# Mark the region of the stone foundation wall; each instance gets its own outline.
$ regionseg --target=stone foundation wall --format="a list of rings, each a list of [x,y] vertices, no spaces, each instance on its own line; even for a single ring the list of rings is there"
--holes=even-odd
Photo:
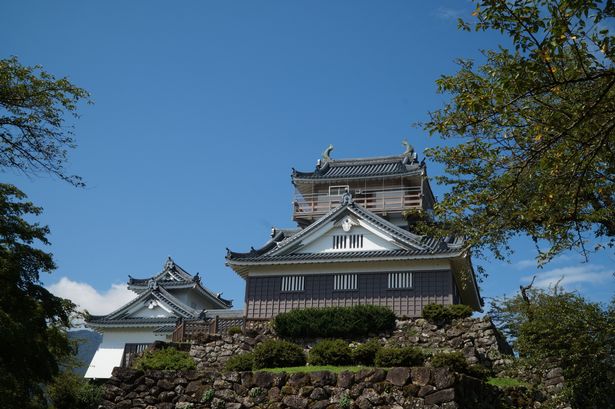
[[[481,318],[469,318],[456,320],[449,324],[438,326],[432,324],[422,318],[398,322],[397,329],[384,343],[388,346],[413,346],[430,350],[445,351],[458,351],[462,352],[470,364],[480,364],[497,372],[502,369],[512,361],[512,349],[499,332],[488,315]]]
[[[489,316],[479,318],[469,318],[456,320],[451,323],[439,326],[431,324],[424,319],[414,319],[397,322],[397,329],[389,334],[374,334],[385,347],[412,346],[422,348],[432,352],[443,351],[458,351],[462,352],[470,364],[478,363],[497,372],[512,360],[512,350],[499,333]],[[245,333],[252,336],[237,334],[233,336],[226,335],[209,337],[192,346],[190,353],[195,358],[199,369],[210,368],[222,368],[230,356],[243,352],[250,351],[258,342],[269,337],[276,337],[271,329],[268,321],[247,321]],[[314,339],[294,340],[300,344],[308,351],[318,340]],[[360,340],[347,340],[354,343],[362,343],[369,339],[368,337]]]
[[[415,368],[365,369],[357,373],[343,372],[337,374],[329,372],[299,373],[294,374],[259,372],[226,373],[193,371],[141,371],[116,368],[112,377],[105,386],[103,408],[108,409],[180,409],[217,408],[236,409],[247,408],[344,409],[357,408],[361,409],[378,408],[400,409],[404,408],[455,409],[491,409],[500,407],[501,396],[497,389],[476,380],[451,372],[446,368]]]

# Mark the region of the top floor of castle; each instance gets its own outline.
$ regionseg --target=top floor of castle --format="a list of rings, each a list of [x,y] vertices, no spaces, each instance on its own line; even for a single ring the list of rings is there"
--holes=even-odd
[[[293,202],[293,219],[302,229],[341,204],[345,193],[351,195],[354,202],[400,227],[406,228],[419,217],[431,217],[435,199],[429,184],[424,160],[419,162],[415,150],[404,140],[405,151],[400,155],[392,156],[349,159],[333,159],[329,156],[334,148],[330,145],[317,162],[315,170],[311,172],[301,172],[294,169],[291,176],[295,190]]]

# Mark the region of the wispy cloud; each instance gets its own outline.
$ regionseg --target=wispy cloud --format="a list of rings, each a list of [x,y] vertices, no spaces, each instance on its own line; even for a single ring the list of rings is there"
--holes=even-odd
[[[89,284],[75,281],[63,276],[58,282],[47,286],[48,290],[57,296],[71,300],[81,309],[85,309],[92,314],[97,315],[107,314],[120,307],[132,299],[136,297],[136,294],[128,289],[126,285],[113,284],[108,290],[101,292],[98,291]]]
[[[467,14],[466,10],[462,9],[458,9],[446,7],[438,7],[434,12],[435,16],[441,19],[448,20],[456,20],[461,17]]]
[[[517,270],[536,269],[538,268],[538,263],[536,259],[523,259],[514,263],[514,266]],[[570,261],[579,262],[583,259],[580,257],[575,258],[564,254],[565,255],[560,255],[556,257],[549,262],[549,265],[556,265],[565,262],[572,262]]]
[[[574,288],[584,284],[601,284],[611,280],[615,279],[613,275],[615,270],[611,267],[606,267],[601,265],[591,264],[582,264],[584,265],[571,266],[556,268],[540,272],[536,274],[536,280],[533,285],[540,288],[546,288],[554,286],[558,281],[561,286]],[[528,275],[521,278],[525,282],[530,282],[533,276]]]

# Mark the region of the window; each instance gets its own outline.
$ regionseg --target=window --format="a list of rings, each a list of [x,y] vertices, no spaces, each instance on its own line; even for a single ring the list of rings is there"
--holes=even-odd
[[[304,291],[304,276],[286,276],[282,278],[281,292],[295,292]]]
[[[342,186],[330,186],[329,189],[329,196],[340,196],[344,194],[346,192],[345,191],[349,189],[349,187],[348,185],[344,185]]]
[[[333,249],[354,249],[363,247],[363,234],[356,234],[352,235],[333,235]]]
[[[334,291],[351,290],[357,290],[357,274],[335,274],[334,277]]]
[[[388,289],[405,289],[412,288],[412,273],[408,272],[404,272],[400,273],[388,273]]]

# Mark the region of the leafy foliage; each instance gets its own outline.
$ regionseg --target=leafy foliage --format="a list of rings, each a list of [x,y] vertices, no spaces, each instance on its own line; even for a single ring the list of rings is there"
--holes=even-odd
[[[196,365],[192,357],[186,352],[178,350],[172,347],[154,350],[146,350],[140,357],[136,359],[133,365],[136,369],[147,370],[147,369],[160,370],[191,370],[196,368]]]
[[[486,62],[479,66],[469,60],[458,60],[459,70],[456,74],[442,76],[437,82],[439,92],[450,95],[452,99],[440,109],[432,112],[430,120],[423,125],[426,130],[445,139],[459,138],[458,145],[437,147],[427,152],[428,156],[444,165],[448,175],[437,179],[453,188],[434,209],[445,225],[425,227],[433,234],[445,235],[453,233],[465,235],[478,253],[488,250],[502,259],[512,252],[507,242],[516,235],[528,235],[535,241],[541,263],[547,261],[559,252],[572,248],[580,249],[587,257],[590,251],[584,244],[590,236],[598,237],[597,248],[614,244],[615,225],[615,94],[614,37],[607,28],[615,13],[612,1],[535,0],[519,1],[479,0],[474,14],[477,20],[474,25],[460,20],[461,29],[491,30],[503,34],[513,45],[483,52]]]
[[[466,318],[472,316],[472,310],[469,306],[462,304],[447,305],[435,304],[427,304],[422,311],[422,316],[429,321],[435,323],[444,323],[452,321],[453,319]]]
[[[53,382],[47,387],[47,392],[54,409],[97,409],[102,397],[102,387],[91,383],[79,376],[69,371],[64,371],[54,378]]]
[[[24,201],[26,195],[12,185],[0,184],[0,346],[0,407],[36,407],[42,398],[41,384],[50,381],[58,372],[58,363],[71,355],[73,351],[65,331],[70,325],[70,319],[75,307],[70,301],[55,296],[45,289],[40,281],[40,272],[51,272],[55,267],[51,254],[45,252],[38,246],[49,244],[46,236],[49,232],[48,227],[26,221],[40,214],[42,210],[31,203]]]
[[[520,296],[503,300],[493,304],[491,313],[503,332],[514,341],[514,346],[523,360],[533,365],[537,365],[554,360],[562,367],[566,381],[567,393],[576,408],[615,408],[615,403],[611,398],[615,393],[615,298],[609,309],[603,309],[600,305],[586,301],[583,297],[573,293],[561,292],[556,289],[549,291],[531,289],[526,292],[527,300]]]
[[[351,349],[346,341],[339,339],[326,339],[318,342],[309,350],[308,361],[311,365],[334,365],[336,366],[347,365],[352,362],[351,353]]]
[[[268,368],[289,367],[305,365],[306,361],[305,355],[302,347],[289,341],[271,339],[262,342],[257,345],[252,352],[254,360],[254,369]]]
[[[57,79],[52,75],[42,70],[40,66],[30,67],[22,66],[15,57],[0,60],[0,168],[13,168],[28,174],[35,174],[40,172],[49,173],[77,186],[83,186],[80,177],[69,175],[65,172],[64,165],[67,159],[67,150],[75,146],[71,128],[66,125],[64,118],[68,113],[76,116],[76,105],[81,100],[88,100],[89,96],[88,92],[75,86],[66,78]]]
[[[456,372],[461,373],[481,379],[486,379],[490,373],[487,369],[479,365],[469,365],[462,352],[451,352],[447,353],[439,353],[435,354],[431,357],[430,362],[433,367],[447,367]]]
[[[325,338],[342,337],[356,337],[395,329],[395,315],[389,308],[370,305],[359,305],[350,307],[314,308],[293,310],[289,312],[280,314],[273,319],[273,327],[278,335],[285,338],[308,337],[321,337]]]
[[[375,362],[376,366],[381,367],[419,366],[422,365],[425,359],[425,354],[419,349],[411,347],[404,347],[400,348],[382,348],[376,353]]]
[[[380,343],[377,339],[372,339],[351,349],[351,354],[352,360],[355,364],[360,365],[372,366],[374,363],[375,357],[377,353],[382,347]]]
[[[251,371],[254,366],[254,357],[253,353],[243,353],[238,355],[234,355],[229,358],[225,364],[224,369],[227,371]]]
[[[241,327],[239,326],[233,326],[229,328],[228,329],[227,331],[228,335],[232,336],[236,334],[240,334],[243,332]]]

